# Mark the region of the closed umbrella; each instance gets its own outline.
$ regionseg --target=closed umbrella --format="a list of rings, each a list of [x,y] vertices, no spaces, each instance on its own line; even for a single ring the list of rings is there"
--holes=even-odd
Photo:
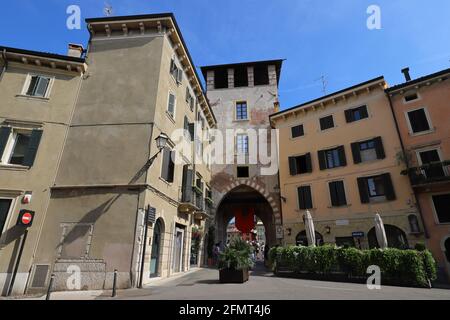
[[[310,210],[306,210],[305,217],[305,229],[308,242],[308,245],[314,247],[316,246],[316,241],[314,225],[312,217],[309,211]]]
[[[383,222],[380,215],[377,213],[375,216],[375,228],[377,241],[381,249],[384,249],[388,247],[388,243],[386,234]]]

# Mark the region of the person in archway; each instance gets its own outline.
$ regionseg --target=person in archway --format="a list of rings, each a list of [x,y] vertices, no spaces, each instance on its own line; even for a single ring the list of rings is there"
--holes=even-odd
[[[221,251],[221,242],[219,242],[215,244],[213,252],[214,265],[217,266],[219,259],[219,258]]]

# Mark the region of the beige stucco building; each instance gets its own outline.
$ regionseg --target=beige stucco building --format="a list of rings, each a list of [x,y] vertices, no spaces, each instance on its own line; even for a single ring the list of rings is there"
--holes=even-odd
[[[450,281],[450,109],[449,105],[450,97],[450,69],[445,70],[416,79],[411,79],[408,69],[403,69],[406,79],[405,83],[389,88],[387,92],[390,98],[405,152],[405,158],[409,168],[408,173],[419,203],[424,222],[426,233],[426,243],[439,265],[439,277],[444,280]]]
[[[407,177],[400,174],[405,167],[398,158],[402,149],[388,101],[384,91],[387,86],[384,79],[381,77],[271,115],[272,126],[279,130],[280,183],[285,244],[307,244],[303,216],[307,209],[311,212],[315,224],[317,244],[330,243],[364,248],[377,246],[374,230],[374,217],[377,212],[382,216],[385,224],[389,245],[399,247],[414,246],[417,241],[421,241],[423,237],[413,192]]]
[[[166,277],[189,270],[193,266],[200,266],[204,260],[204,238],[212,205],[210,188],[211,164],[199,160],[209,141],[201,139],[202,133],[216,126],[216,122],[173,14],[157,14],[152,15],[87,19],[90,36],[86,57],[89,72],[84,73],[80,84],[80,72],[65,77],[54,85],[55,96],[48,100],[59,104],[43,114],[56,123],[64,123],[59,132],[44,134],[44,138],[53,136],[42,148],[48,148],[38,155],[36,166],[42,162],[44,169],[53,170],[53,176],[43,171],[38,185],[9,186],[11,192],[23,193],[34,188],[38,194],[46,192],[47,199],[38,204],[38,195],[32,201],[44,214],[32,226],[38,230],[25,267],[23,285],[16,292],[20,294],[46,290],[51,274],[55,275],[53,290],[101,289],[111,288],[115,269],[118,275],[117,288],[135,287],[148,282],[154,277]],[[12,85],[19,85],[21,75],[25,82],[26,72],[20,71],[6,73],[2,82],[11,81],[8,94],[20,92],[21,88],[11,90]],[[40,119],[39,114],[24,111],[28,99],[13,96],[9,99],[17,100],[16,105],[11,104],[11,110],[17,109],[17,105],[23,109],[23,119]],[[170,138],[163,150],[156,147],[156,138],[166,135]],[[70,276],[80,276],[79,286],[69,288]],[[7,118],[21,118],[10,113]],[[5,269],[11,259],[4,259]],[[69,81],[73,78],[73,87],[69,87]],[[178,149],[183,141],[185,149]],[[144,225],[147,216],[147,233]],[[67,104],[67,111],[61,110]],[[84,68],[84,60],[79,65]]]
[[[0,215],[0,294],[22,294],[29,283],[29,275],[34,269],[33,261],[36,254],[37,244],[41,238],[41,231],[46,220],[46,213],[49,203],[50,187],[54,182],[61,155],[82,77],[87,69],[80,46],[71,46],[70,56],[65,56],[11,48],[1,47],[0,70]],[[35,213],[31,226],[27,228],[17,224],[19,213],[23,210],[29,210]]]

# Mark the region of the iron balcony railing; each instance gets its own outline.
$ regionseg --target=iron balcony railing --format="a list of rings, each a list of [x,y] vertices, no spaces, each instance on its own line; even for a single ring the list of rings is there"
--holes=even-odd
[[[450,159],[442,162],[434,162],[417,167],[410,168],[408,172],[411,180],[412,185],[415,186],[439,182],[450,181]]]

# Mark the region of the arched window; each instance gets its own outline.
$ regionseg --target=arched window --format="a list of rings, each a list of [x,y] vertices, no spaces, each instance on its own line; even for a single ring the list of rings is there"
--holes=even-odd
[[[296,245],[299,246],[308,246],[308,242],[305,229],[304,231],[299,232],[296,237]],[[316,244],[316,245],[320,246],[324,244],[323,237],[321,234],[316,231],[315,230]]]
[[[416,215],[409,215],[408,218],[411,233],[418,233],[420,232],[420,228],[418,220]]]
[[[405,232],[396,226],[385,224],[384,226],[388,243],[388,247],[392,248],[405,249],[409,247]],[[373,227],[368,234],[368,240],[370,248],[379,248],[378,242],[376,236],[375,228]]]
[[[450,237],[448,238],[447,238],[444,244],[445,249],[445,253],[447,261],[450,263]]]

